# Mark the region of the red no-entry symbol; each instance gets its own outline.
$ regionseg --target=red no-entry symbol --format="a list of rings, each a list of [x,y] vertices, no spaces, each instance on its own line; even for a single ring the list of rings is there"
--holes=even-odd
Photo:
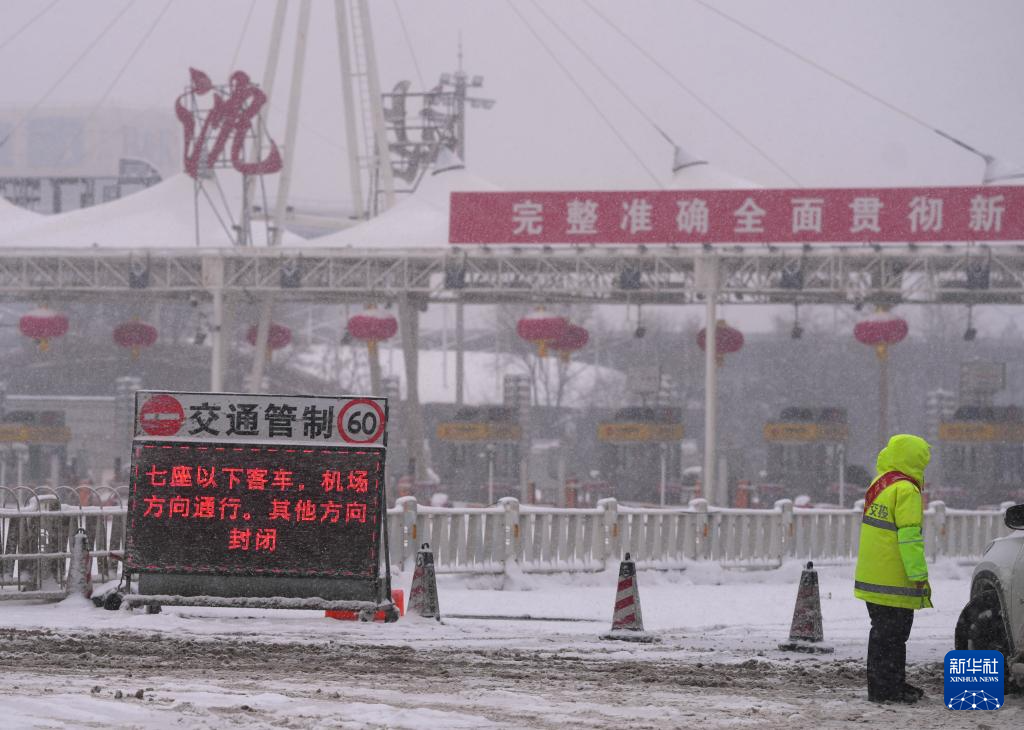
[[[172,396],[160,394],[151,398],[141,407],[139,415],[139,423],[143,431],[152,436],[168,436],[175,435],[183,424],[185,419],[183,408],[179,401]]]

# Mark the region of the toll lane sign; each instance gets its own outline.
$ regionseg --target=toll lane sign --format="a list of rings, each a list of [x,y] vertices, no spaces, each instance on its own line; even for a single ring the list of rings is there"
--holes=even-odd
[[[386,438],[387,399],[346,396],[336,397],[288,396],[218,393],[194,393],[139,391],[136,398],[135,439],[158,439],[179,442],[204,442],[213,441],[257,443],[324,445],[357,445],[365,447],[384,447]]]

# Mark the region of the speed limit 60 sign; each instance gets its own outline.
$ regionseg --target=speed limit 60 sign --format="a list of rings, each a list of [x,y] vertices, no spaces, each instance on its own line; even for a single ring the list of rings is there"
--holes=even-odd
[[[352,399],[342,407],[338,417],[338,429],[342,439],[349,443],[360,444],[369,444],[378,441],[384,432],[386,419],[384,410],[375,399]]]
[[[351,445],[383,448],[386,444],[387,400],[383,398],[352,396],[335,397],[249,394],[138,391],[136,400],[135,438],[146,440],[240,442],[266,444]]]

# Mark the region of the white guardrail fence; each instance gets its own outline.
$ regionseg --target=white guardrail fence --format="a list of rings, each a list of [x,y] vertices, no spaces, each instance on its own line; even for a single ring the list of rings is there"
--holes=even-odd
[[[684,507],[652,508],[620,505],[615,499],[601,499],[596,507],[572,509],[522,505],[515,498],[503,498],[495,506],[475,508],[441,508],[418,505],[413,497],[405,497],[388,510],[390,559],[394,570],[411,570],[420,544],[430,543],[438,573],[564,572],[595,571],[617,566],[623,554],[629,551],[641,568],[681,568],[689,561],[713,561],[736,568],[775,568],[788,559],[843,562],[856,557],[863,504],[847,509],[802,509],[783,499],[769,509],[716,508],[697,498]],[[127,488],[61,487],[0,487],[0,598],[61,597],[66,589],[71,536],[80,528],[85,528],[95,581],[106,581],[119,576],[121,563],[113,557],[123,548],[127,506]],[[924,514],[925,545],[929,557],[976,558],[993,538],[1009,533],[1002,520],[1005,509],[985,511],[949,509],[941,502],[932,502]]]

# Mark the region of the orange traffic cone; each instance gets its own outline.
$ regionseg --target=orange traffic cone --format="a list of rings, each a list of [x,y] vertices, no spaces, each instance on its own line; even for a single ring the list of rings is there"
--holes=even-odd
[[[416,557],[416,566],[413,576],[409,597],[408,612],[413,615],[441,620],[437,589],[433,555],[428,544],[424,542]]]
[[[823,638],[822,617],[817,573],[813,568],[813,563],[809,561],[802,572],[788,642],[778,644],[780,650],[814,653],[834,653],[834,647],[822,644]]]
[[[626,640],[649,643],[657,638],[645,632],[643,626],[641,607],[638,591],[635,563],[631,559],[630,554],[626,552],[625,559],[621,562],[618,579],[618,585],[611,630],[601,635],[602,639]]]

